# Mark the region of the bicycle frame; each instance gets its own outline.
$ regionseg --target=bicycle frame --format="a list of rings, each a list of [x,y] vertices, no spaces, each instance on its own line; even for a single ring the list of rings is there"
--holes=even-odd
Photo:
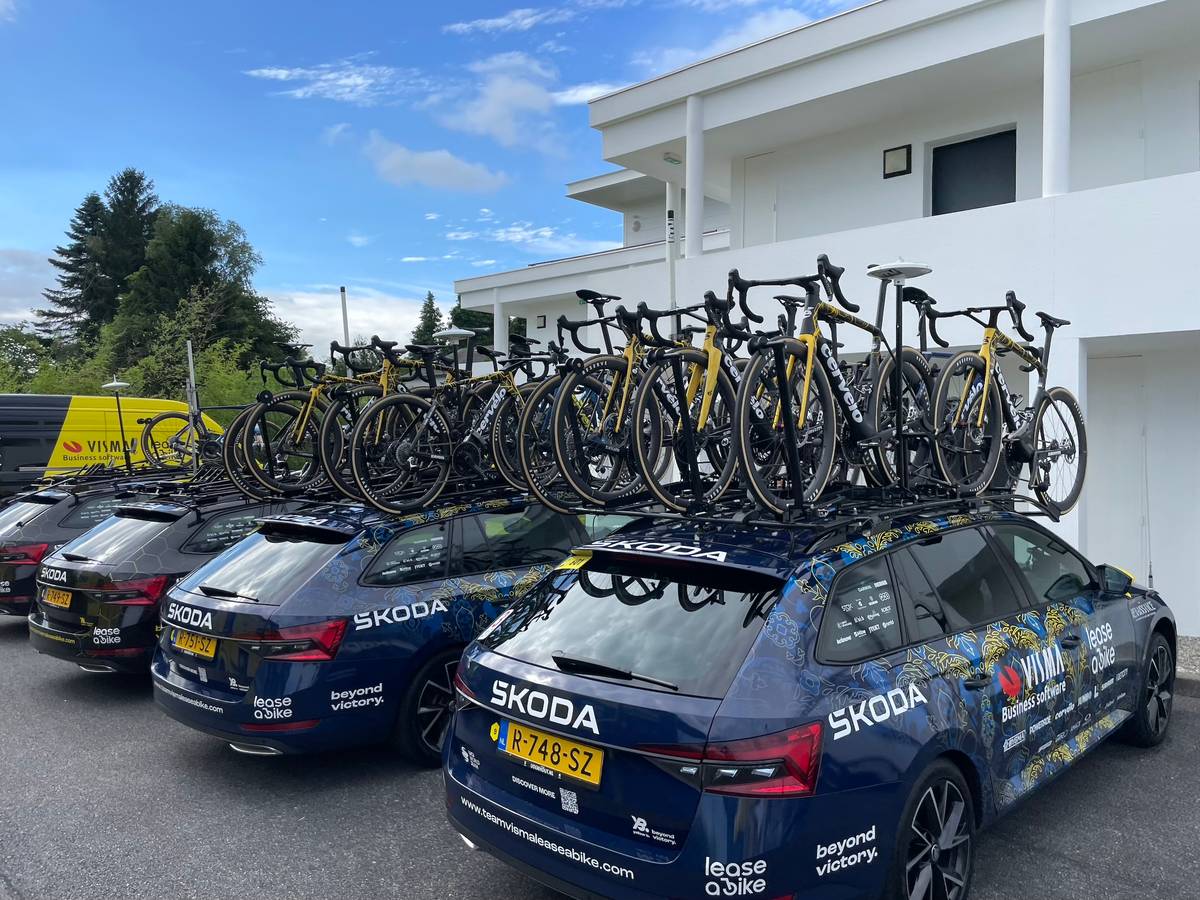
[[[1039,373],[1039,387],[1032,408],[1036,408],[1037,404],[1044,395],[1048,370],[1045,362],[999,329],[995,321],[1000,310],[993,310],[984,331],[984,337],[978,352],[985,363],[985,370],[976,427],[982,427],[984,414],[993,379],[1000,381],[1002,405],[1007,425],[1011,430],[1017,426],[1011,406],[1010,392],[996,363],[996,357],[1002,352],[1012,352]],[[974,402],[974,387],[975,377],[973,372],[965,383],[961,392],[959,405],[951,426],[960,426],[962,412],[968,402]]]

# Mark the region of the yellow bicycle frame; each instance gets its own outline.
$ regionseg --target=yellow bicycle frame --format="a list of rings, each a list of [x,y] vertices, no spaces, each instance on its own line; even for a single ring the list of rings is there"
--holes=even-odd
[[[1044,363],[1026,348],[1009,337],[993,325],[984,329],[984,337],[978,352],[985,364],[983,391],[976,423],[976,427],[982,427],[984,414],[993,378],[992,374],[997,350],[1012,351],[1026,363],[1044,372]],[[952,424],[952,428],[959,426],[962,412],[974,382],[975,374],[974,370],[964,384]]]

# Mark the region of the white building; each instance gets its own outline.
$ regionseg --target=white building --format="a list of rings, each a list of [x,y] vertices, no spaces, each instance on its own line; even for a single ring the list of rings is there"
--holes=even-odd
[[[1155,587],[1174,605],[1182,633],[1200,636],[1200,466],[1200,302],[1195,299],[1200,256],[1200,3],[1195,0],[878,0],[870,5],[776,36],[599,98],[590,104],[591,123],[603,135],[603,156],[621,170],[567,185],[567,196],[624,213],[625,247],[456,282],[463,305],[526,318],[530,336],[552,338],[556,316],[584,317],[573,291],[585,287],[656,305],[670,303],[664,210],[680,209],[675,282],[678,305],[697,302],[707,288],[722,293],[728,269],[763,278],[808,273],[820,251],[847,268],[844,289],[873,310],[876,285],[864,275],[866,264],[902,258],[927,261],[936,271],[919,283],[946,309],[1001,301],[1009,288],[1029,305],[1072,321],[1055,336],[1050,380],[1075,390],[1087,413],[1090,454],[1085,498],[1060,528],[1093,559],[1121,564],[1145,582],[1152,561]],[[885,150],[911,148],[911,173],[884,178]],[[978,343],[978,330],[968,326],[943,334],[963,345]]]

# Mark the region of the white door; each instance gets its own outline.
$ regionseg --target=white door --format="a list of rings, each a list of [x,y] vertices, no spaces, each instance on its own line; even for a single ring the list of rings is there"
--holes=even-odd
[[[773,152],[745,158],[744,162],[743,223],[743,247],[775,242],[776,237],[776,210],[777,194]]]
[[[1140,62],[1133,62],[1074,77],[1072,84],[1071,190],[1080,190],[1141,180],[1145,177],[1144,114]]]
[[[1115,564],[1132,572],[1136,579],[1144,583],[1147,575],[1146,499],[1146,419],[1145,360],[1141,355],[1105,358],[1089,358],[1087,366],[1087,425],[1089,454],[1086,478],[1086,547],[1082,548],[1093,562]]]

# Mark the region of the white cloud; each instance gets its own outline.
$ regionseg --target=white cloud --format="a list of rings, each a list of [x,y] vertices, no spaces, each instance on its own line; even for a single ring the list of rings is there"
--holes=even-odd
[[[497,260],[493,259],[484,259],[482,260],[476,260],[471,262],[470,265],[474,267],[487,267],[497,265]]]
[[[574,232],[567,232],[552,226],[537,225],[528,221],[516,221],[509,224],[486,229],[473,230],[459,229],[449,231],[443,236],[449,241],[482,241],[513,246],[532,254],[570,256],[609,250],[621,246],[618,241],[596,239],[580,237]]]
[[[347,286],[350,337],[378,334],[385,339],[407,340],[417,322],[426,288],[414,285],[398,286],[384,290],[351,281]],[[298,288],[283,287],[264,291],[280,317],[296,325],[300,331],[302,341],[313,344],[314,356],[319,357],[332,340],[342,340],[338,287],[334,285],[308,285]]]
[[[538,48],[539,52],[549,54],[557,54],[569,52],[571,48],[561,43],[555,39],[551,39],[541,43]]]
[[[462,229],[457,229],[446,232],[445,236],[447,240],[457,241],[472,240],[480,237],[480,232]]]
[[[760,5],[763,0],[677,0],[678,5],[697,9],[706,12],[722,12],[733,9],[750,7]]]
[[[599,82],[576,85],[554,92],[552,96],[555,104],[560,106],[584,104],[600,96],[617,90],[624,85]]]
[[[324,129],[322,133],[322,139],[324,143],[331,146],[337,143],[344,138],[349,137],[351,128],[349,123],[342,122],[330,126]]]
[[[401,258],[401,262],[408,263],[416,263],[429,261],[433,258],[424,256],[405,256]]]
[[[366,246],[373,242],[374,237],[362,234],[356,231],[347,234],[346,239],[348,243],[357,248],[361,248]]]
[[[16,0],[0,0],[0,23],[15,21],[16,15]]]
[[[472,72],[485,75],[498,73],[519,74],[547,80],[552,78],[557,74],[555,68],[521,51],[510,51],[500,53],[469,63],[467,67]]]
[[[561,23],[574,18],[575,12],[569,8],[517,8],[497,17],[477,19],[452,23],[443,27],[444,32],[462,35],[476,33],[524,32],[540,25]]]
[[[365,148],[366,153],[373,163],[379,176],[390,183],[400,186],[418,184],[432,188],[473,192],[492,192],[507,184],[509,179],[505,173],[492,171],[482,164],[472,163],[455,156],[447,150],[415,151],[383,138],[378,132],[372,132]]]
[[[440,218],[440,213],[434,212],[426,212],[424,215],[424,219],[428,221],[434,221]]]
[[[415,69],[373,64],[366,61],[372,54],[363,54],[338,61],[310,67],[265,67],[247,70],[243,73],[257,79],[296,85],[277,93],[296,99],[323,99],[363,106],[377,105],[402,95],[426,91],[430,83]]]
[[[708,44],[701,47],[671,47],[655,48],[637,53],[632,61],[652,75],[682,67],[694,62],[711,57],[809,23],[815,19],[813,15],[791,7],[774,7],[759,11],[742,19],[736,27],[726,30]],[[820,3],[813,6],[825,11],[830,4]]]
[[[41,294],[41,290],[56,286],[54,278],[55,271],[46,258],[51,254],[44,252],[36,252],[20,249],[0,249],[0,324],[14,324],[21,321],[34,319],[32,310],[47,305]]]
[[[494,218],[494,212],[489,208],[479,208],[479,214],[476,221],[481,222],[491,222]]]

